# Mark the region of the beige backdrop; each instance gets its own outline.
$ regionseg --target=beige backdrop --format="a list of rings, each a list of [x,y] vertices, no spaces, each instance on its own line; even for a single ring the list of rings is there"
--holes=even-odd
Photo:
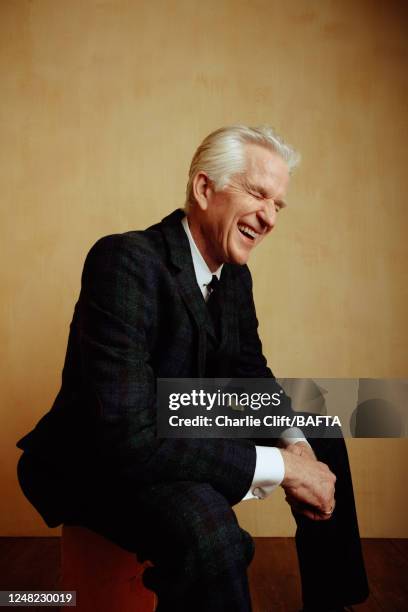
[[[3,421],[0,429],[1,535],[50,534],[19,491],[14,474],[18,453],[13,444],[50,407],[59,385],[70,318],[78,292],[82,264],[88,248],[100,235],[145,227],[182,203],[188,163],[196,145],[211,130],[230,123],[272,124],[303,153],[303,163],[294,180],[290,196],[291,207],[283,212],[273,236],[253,256],[252,267],[264,349],[278,376],[357,377],[406,377],[407,230],[407,35],[403,3],[390,0],[206,0],[142,1],[130,0],[0,0],[1,139],[0,162],[2,277],[1,286],[1,388]],[[407,447],[406,441],[353,440],[349,443],[362,532],[366,536],[408,536],[406,521],[407,496],[405,491]],[[241,504],[238,511],[244,525],[256,535],[282,535],[294,533],[290,513],[277,511],[284,503],[279,492],[266,502]]]

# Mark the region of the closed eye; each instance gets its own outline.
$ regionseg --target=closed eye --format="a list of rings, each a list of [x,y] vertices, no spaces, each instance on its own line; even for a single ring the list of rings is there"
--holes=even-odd
[[[260,192],[250,187],[245,187],[245,191],[251,196],[259,200],[260,200],[264,199],[265,195]]]
[[[281,209],[286,207],[286,203],[282,200],[278,200],[274,201],[272,197],[268,197],[268,194],[262,189],[255,188],[254,186],[249,185],[245,185],[245,189],[249,195],[253,197],[258,200],[267,200],[272,199],[274,206],[276,212],[279,212]]]

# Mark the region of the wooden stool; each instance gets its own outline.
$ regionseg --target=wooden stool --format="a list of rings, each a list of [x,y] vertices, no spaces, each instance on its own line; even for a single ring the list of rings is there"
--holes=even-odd
[[[64,526],[62,533],[62,589],[76,591],[77,612],[154,612],[156,603],[154,593],[145,588],[142,582],[142,575],[145,565],[138,563],[135,555],[126,551],[99,535],[85,528],[73,526]]]

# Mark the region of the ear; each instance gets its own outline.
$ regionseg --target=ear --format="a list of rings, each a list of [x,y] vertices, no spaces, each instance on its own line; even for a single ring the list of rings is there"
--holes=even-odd
[[[193,180],[193,191],[194,197],[198,205],[203,211],[207,209],[209,200],[213,191],[209,177],[204,172],[200,171],[195,176]]]

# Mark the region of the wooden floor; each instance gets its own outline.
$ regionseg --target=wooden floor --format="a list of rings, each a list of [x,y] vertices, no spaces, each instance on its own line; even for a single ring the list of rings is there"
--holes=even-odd
[[[256,538],[256,554],[250,569],[250,578],[253,606],[253,612],[297,612],[301,606],[299,579],[294,541],[292,538]],[[0,590],[37,590],[58,588],[60,573],[60,545],[59,538],[0,538]],[[374,539],[367,539],[362,542],[372,594],[367,602],[355,608],[356,612],[406,612],[408,608],[408,540]],[[30,608],[51,612],[55,608]]]

